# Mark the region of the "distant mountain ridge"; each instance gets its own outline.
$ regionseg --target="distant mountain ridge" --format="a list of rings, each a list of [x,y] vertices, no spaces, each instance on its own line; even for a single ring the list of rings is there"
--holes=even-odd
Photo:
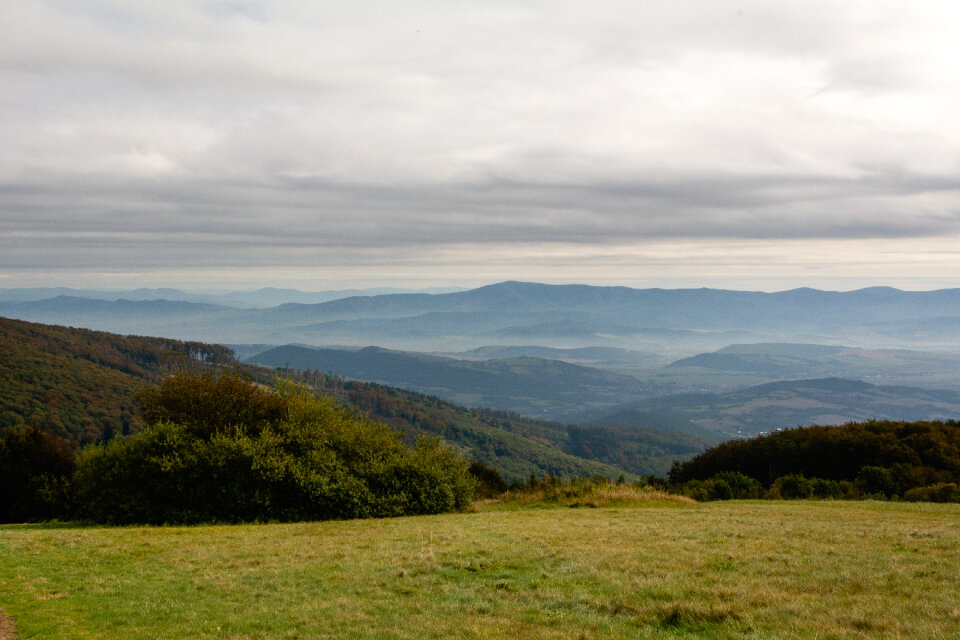
[[[272,349],[246,359],[250,363],[265,366],[316,370],[368,382],[375,382],[431,395],[466,406],[481,406],[517,412],[522,415],[553,419],[562,418],[566,412],[592,406],[612,406],[642,394],[644,384],[632,377],[561,361],[523,356],[489,360],[461,360],[369,347],[358,350],[318,349],[289,345]]]
[[[461,292],[434,294],[419,293],[348,297],[314,304],[290,303],[259,309],[223,306],[163,307],[143,301],[115,302],[81,307],[75,299],[60,299],[59,309],[47,302],[0,302],[0,315],[34,321],[76,325],[122,333],[157,334],[210,342],[331,345],[381,344],[389,348],[422,351],[469,350],[492,342],[569,348],[601,346],[687,355],[722,347],[734,342],[802,342],[960,349],[960,289],[912,292],[880,287],[844,292],[798,289],[773,293],[699,289],[672,290],[506,282]],[[166,314],[162,320],[156,317],[158,308]],[[184,315],[178,321],[174,310]]]
[[[360,289],[316,291],[303,291],[298,289],[267,287],[254,290],[244,290],[220,292],[202,291],[189,291],[171,288],[101,289],[80,289],[65,287],[37,287],[33,288],[0,288],[0,301],[13,302],[27,302],[45,300],[62,296],[111,301],[120,300],[142,301],[161,300],[202,303],[243,308],[266,308],[288,303],[314,304],[354,296],[366,296],[408,293],[446,293],[464,290],[458,287],[440,287],[416,290],[387,287]]]
[[[690,393],[646,399],[623,406],[615,412],[591,420],[600,424],[623,424],[617,414],[629,416],[633,412],[647,412],[689,420],[724,437],[747,437],[785,428],[814,425],[836,425],[873,419],[898,421],[947,420],[960,418],[960,392],[953,390],[935,390],[910,387],[873,385],[862,381],[833,378],[773,382],[726,393]]]
[[[674,361],[662,369],[664,374],[670,373],[701,381],[706,387],[710,381],[737,381],[742,386],[752,386],[762,382],[783,379],[822,378],[849,378],[894,385],[930,388],[949,388],[960,387],[960,354],[928,352],[899,349],[863,349],[840,346],[804,344],[758,343],[730,345],[714,352],[704,353]]]

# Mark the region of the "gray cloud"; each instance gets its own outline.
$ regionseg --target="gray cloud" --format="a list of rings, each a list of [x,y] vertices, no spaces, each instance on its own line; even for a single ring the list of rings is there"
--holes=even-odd
[[[537,270],[538,245],[573,261],[588,247],[601,281],[604,263],[613,279],[630,257],[674,242],[694,253],[711,243],[726,243],[742,265],[756,262],[735,243],[747,242],[758,257],[778,242],[856,242],[864,264],[880,261],[869,248],[876,239],[921,239],[925,251],[960,237],[960,140],[952,121],[960,105],[960,14],[952,3],[745,2],[737,4],[697,2],[511,3],[213,3],[31,2],[12,0],[0,8],[0,136],[0,272],[22,277],[47,270],[202,273],[239,267],[272,269],[353,266],[429,280],[469,254],[528,255],[530,262],[510,261],[516,278]],[[677,260],[673,268],[684,277],[709,266]],[[823,277],[814,261],[793,267]],[[960,256],[945,265],[960,276]],[[657,267],[670,271],[669,259],[657,257]]]

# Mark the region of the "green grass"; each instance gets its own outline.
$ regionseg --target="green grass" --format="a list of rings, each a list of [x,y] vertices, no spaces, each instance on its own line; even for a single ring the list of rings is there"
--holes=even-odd
[[[15,619],[20,638],[534,638],[960,638],[960,506],[869,502],[733,502],[639,508],[482,510],[475,513],[396,519],[292,524],[151,528],[79,528],[68,526],[0,526],[0,606]]]

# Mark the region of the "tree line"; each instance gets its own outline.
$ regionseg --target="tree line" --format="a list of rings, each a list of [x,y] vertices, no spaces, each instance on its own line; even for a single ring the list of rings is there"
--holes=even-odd
[[[947,422],[925,421],[911,422],[873,421],[835,426],[813,426],[786,430],[746,440],[733,440],[722,443],[684,462],[675,462],[668,475],[673,486],[684,487],[694,498],[717,499],[722,497],[844,498],[873,497],[960,502],[960,422],[952,420]]]

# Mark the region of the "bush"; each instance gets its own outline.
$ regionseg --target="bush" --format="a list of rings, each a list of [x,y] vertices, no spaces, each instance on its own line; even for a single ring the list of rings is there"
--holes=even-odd
[[[93,521],[112,523],[193,523],[217,521],[294,520],[393,516],[461,510],[469,506],[475,484],[464,459],[437,440],[421,439],[412,449],[405,446],[397,432],[359,416],[325,398],[318,399],[291,385],[284,385],[274,399],[264,400],[264,389],[236,377],[228,383],[210,377],[178,374],[175,388],[186,394],[199,394],[200,411],[185,424],[167,421],[156,423],[136,435],[86,449],[78,457],[75,483],[80,515]],[[161,393],[155,411],[161,415],[173,415],[190,404],[186,398]],[[217,414],[212,397],[224,399],[224,414]],[[236,398],[226,391],[239,390]]]
[[[146,423],[171,422],[184,425],[201,437],[208,437],[218,430],[233,426],[244,425],[249,429],[259,429],[266,425],[277,424],[286,417],[287,406],[283,398],[273,391],[252,382],[239,372],[227,372],[213,370],[201,374],[180,372],[166,377],[158,388],[144,388],[137,394],[141,413]]]
[[[914,502],[960,502],[960,487],[955,483],[936,483],[938,484],[908,490],[903,496],[903,500]]]
[[[821,478],[810,478],[811,483],[812,497],[820,499],[841,499],[853,497],[855,493],[852,483],[845,481],[839,481]]]
[[[74,457],[66,441],[56,435],[31,427],[13,427],[0,432],[0,522],[31,522],[63,517],[68,514],[70,482],[74,467]]]
[[[502,494],[507,490],[508,486],[496,468],[484,464],[478,461],[470,463],[468,471],[477,480],[477,485],[476,494],[478,498],[491,498]]]
[[[762,492],[762,485],[756,480],[742,473],[734,471],[725,471],[714,476],[715,479],[725,482],[730,487],[733,499],[754,499],[759,498]]]
[[[855,481],[855,485],[860,492],[865,495],[881,495],[887,499],[894,493],[895,487],[894,483],[887,469],[876,466],[863,466],[857,474]]]
[[[759,482],[742,473],[731,471],[726,471],[717,474],[705,480],[691,480],[681,486],[681,493],[698,501],[708,501],[738,499],[754,499],[760,497],[762,487]]]
[[[801,474],[789,474],[776,479],[770,489],[784,499],[806,499],[812,497],[813,493],[813,485],[812,481]]]

